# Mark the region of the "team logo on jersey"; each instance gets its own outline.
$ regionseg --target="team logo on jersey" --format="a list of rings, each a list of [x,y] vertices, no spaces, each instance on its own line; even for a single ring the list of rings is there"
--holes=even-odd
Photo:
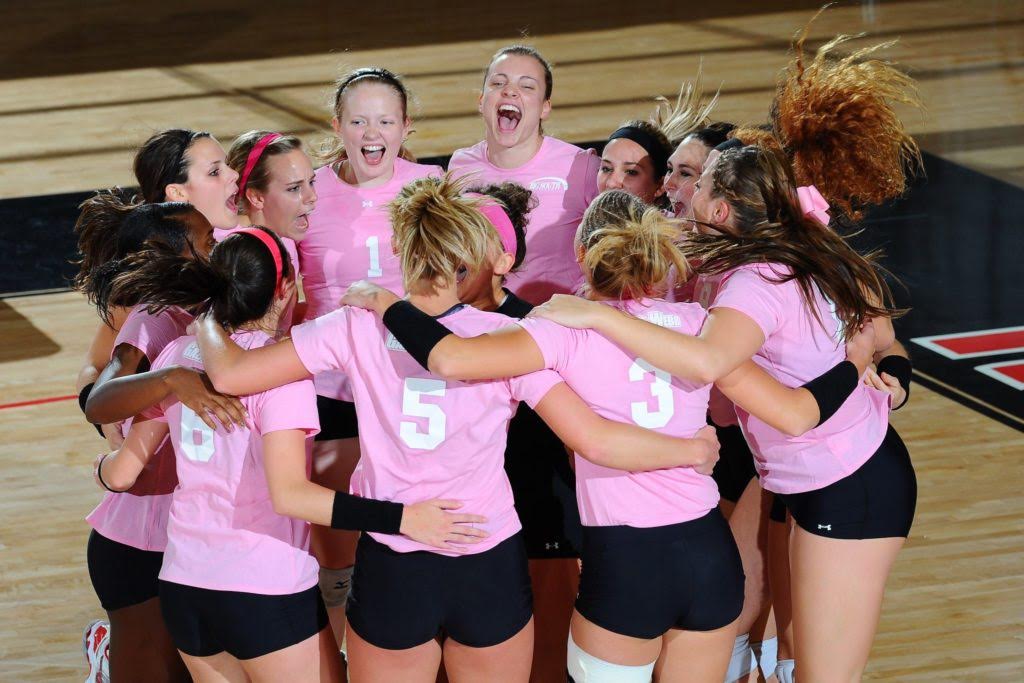
[[[202,363],[202,357],[197,342],[194,341],[188,345],[183,353],[184,357],[198,363]]]
[[[374,204],[373,200],[362,200],[362,208],[373,208]]]
[[[398,340],[394,337],[392,333],[388,332],[385,344],[387,349],[394,351],[405,351],[404,347],[400,344]]]
[[[534,192],[541,191],[551,192],[558,191],[564,191],[568,189],[568,182],[563,178],[552,176],[548,176],[535,179],[529,184],[529,189]]]
[[[681,327],[681,321],[680,317],[674,314],[670,314],[659,311],[652,311],[645,314],[638,316],[642,319],[659,326],[667,328],[677,328]]]

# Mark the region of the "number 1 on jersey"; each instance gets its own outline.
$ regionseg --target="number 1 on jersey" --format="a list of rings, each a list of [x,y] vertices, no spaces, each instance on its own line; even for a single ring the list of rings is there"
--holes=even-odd
[[[371,236],[366,239],[365,244],[369,252],[369,267],[367,271],[367,277],[382,277],[383,273],[380,262],[379,240],[378,236]]]

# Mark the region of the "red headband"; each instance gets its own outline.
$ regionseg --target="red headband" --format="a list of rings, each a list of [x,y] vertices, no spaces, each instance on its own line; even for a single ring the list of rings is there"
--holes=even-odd
[[[283,136],[278,133],[270,133],[260,138],[248,154],[246,163],[238,185],[237,198],[242,198],[248,180],[251,173],[266,147],[273,142]]]
[[[229,231],[227,236],[238,234],[245,234],[253,236],[260,240],[269,250],[275,265],[276,273],[275,290],[280,286],[283,274],[283,264],[281,252],[273,237],[265,231],[257,228],[240,228]]]
[[[504,251],[514,256],[517,252],[517,241],[514,227],[509,217],[501,205],[495,201],[491,200],[479,207],[480,212],[485,216],[495,229],[500,239]],[[475,193],[467,193],[467,196],[490,198],[486,195]]]

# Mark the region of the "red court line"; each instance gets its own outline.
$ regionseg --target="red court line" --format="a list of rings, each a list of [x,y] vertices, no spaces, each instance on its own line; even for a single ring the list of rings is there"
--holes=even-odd
[[[2,404],[0,404],[0,410],[12,408],[31,406],[69,400],[78,398],[78,395],[69,395],[65,396],[52,397]]]

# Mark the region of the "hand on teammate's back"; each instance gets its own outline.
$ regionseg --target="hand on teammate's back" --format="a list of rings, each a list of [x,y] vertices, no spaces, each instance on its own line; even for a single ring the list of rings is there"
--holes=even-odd
[[[235,397],[222,394],[216,391],[205,373],[190,368],[178,367],[167,376],[168,385],[180,402],[192,410],[213,430],[218,427],[212,415],[230,432],[235,424],[243,428],[246,424],[246,411],[241,402]]]
[[[697,465],[694,465],[694,469],[699,473],[705,475],[711,475],[715,465],[719,459],[720,443],[717,435],[717,431],[711,424],[699,429],[694,438],[706,443],[707,447],[707,457],[705,461]]]
[[[448,512],[462,507],[462,502],[445,499],[432,499],[404,506],[400,530],[402,534],[416,541],[446,550],[461,551],[460,545],[479,543],[489,535],[486,531],[477,528],[471,525],[485,523],[487,518],[479,515]]]
[[[859,375],[864,375],[874,356],[876,349],[875,329],[872,321],[868,320],[854,336],[847,341],[846,347],[847,359],[854,363],[857,367]]]

